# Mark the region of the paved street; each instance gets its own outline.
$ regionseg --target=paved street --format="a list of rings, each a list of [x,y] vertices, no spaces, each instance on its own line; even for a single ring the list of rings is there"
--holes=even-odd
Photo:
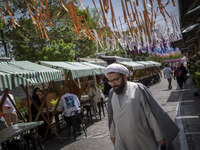
[[[170,116],[174,120],[181,130],[179,134],[174,141],[172,146],[170,150],[200,150],[200,117],[199,119],[200,113],[200,97],[195,97],[192,91],[193,87],[192,80],[188,79],[186,84],[184,85],[184,89],[178,89],[176,80],[173,80],[172,83],[173,89],[168,91],[167,86],[167,80],[161,77],[161,82],[154,85],[149,88],[150,90],[163,108]],[[48,150],[95,150],[114,150],[111,142],[109,139],[109,134],[107,124],[108,124],[107,119],[107,114],[105,118],[104,116],[101,121],[98,118],[93,125],[87,125],[87,139],[83,134],[78,137],[77,141],[74,141],[73,137],[68,138],[65,128],[61,131],[60,135],[64,143],[58,141],[55,136],[50,137],[44,144],[45,148]]]

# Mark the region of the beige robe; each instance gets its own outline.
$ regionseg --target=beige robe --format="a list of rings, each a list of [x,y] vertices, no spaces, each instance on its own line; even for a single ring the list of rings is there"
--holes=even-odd
[[[122,106],[120,107],[118,96],[118,95],[114,93],[112,97],[113,120],[111,124],[110,132],[110,136],[115,138],[115,150],[155,150],[157,149],[157,145],[156,141],[159,141],[164,139],[157,121],[154,116],[150,110],[149,106],[145,100],[143,95],[137,84],[132,82],[127,82],[126,89],[126,90],[123,96],[121,96],[123,99]]]
[[[103,95],[100,88],[96,87],[96,89],[94,88],[90,88],[90,92],[88,94],[92,99],[92,104],[94,109],[94,113],[97,112],[97,103],[100,102],[100,99],[103,98]]]

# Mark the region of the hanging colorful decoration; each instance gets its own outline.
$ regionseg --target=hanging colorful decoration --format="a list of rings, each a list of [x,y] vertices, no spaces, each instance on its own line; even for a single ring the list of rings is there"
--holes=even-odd
[[[60,11],[58,12],[56,18],[60,15],[62,8],[66,11],[68,15],[74,22],[73,26],[70,26],[71,30],[77,33],[82,39],[87,38],[94,41],[98,45],[102,48],[106,42],[107,47],[107,51],[113,50],[112,51],[116,50],[117,43],[120,44],[125,53],[130,52],[131,54],[140,53],[145,53],[157,55],[169,55],[180,51],[172,49],[171,42],[172,42],[181,38],[178,22],[174,14],[175,13],[168,13],[166,8],[171,2],[175,6],[174,0],[169,0],[165,3],[161,0],[156,0],[153,4],[153,0],[121,0],[121,5],[123,13],[124,23],[122,23],[119,16],[119,23],[117,23],[114,10],[113,5],[114,0],[102,0],[96,1],[92,0],[95,8],[98,14],[103,20],[98,23],[96,22],[97,27],[95,30],[91,23],[86,21],[85,16],[77,16],[75,8],[73,1],[67,3],[68,7],[64,5],[63,0],[60,0]],[[40,37],[49,40],[46,30],[46,26],[54,26],[50,19],[49,9],[47,0],[40,0],[41,7],[37,7],[36,1],[29,0],[25,0],[26,5],[35,28],[37,34],[39,33]],[[9,5],[8,0],[5,0],[6,8],[9,15],[12,21],[13,27],[21,26],[14,21]],[[156,22],[157,17],[160,13],[165,21],[165,25],[159,26]],[[128,35],[123,31],[122,24],[126,24],[128,29]],[[7,23],[0,8],[1,17],[6,25]],[[79,2],[85,12],[87,12],[81,0]],[[112,27],[113,28],[109,27],[108,19],[111,20]],[[106,18],[106,14],[110,13],[112,18]],[[100,8],[101,12],[99,12],[96,3],[99,3]],[[137,6],[138,7],[143,7],[143,10],[138,10]],[[104,30],[108,34],[102,34]],[[89,27],[89,23],[90,25],[92,28]]]

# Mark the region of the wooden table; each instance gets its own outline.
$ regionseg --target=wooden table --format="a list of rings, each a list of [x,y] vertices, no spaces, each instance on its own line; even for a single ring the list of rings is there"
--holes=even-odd
[[[90,102],[91,98],[90,99],[89,95],[82,95],[80,99],[80,103],[82,104],[88,102]]]
[[[0,143],[2,143],[10,139],[23,133],[31,129],[33,129],[44,123],[44,121],[40,121],[36,122],[30,122],[20,123],[9,127],[4,129],[0,130]]]
[[[40,125],[41,125],[45,122],[43,121],[39,121],[37,122],[30,122],[20,123],[9,127],[4,129],[0,130],[0,144],[5,142],[15,137],[20,135],[21,137],[20,142],[22,142],[22,138],[24,141],[24,136],[23,138],[24,133],[25,133],[30,130],[35,129]]]

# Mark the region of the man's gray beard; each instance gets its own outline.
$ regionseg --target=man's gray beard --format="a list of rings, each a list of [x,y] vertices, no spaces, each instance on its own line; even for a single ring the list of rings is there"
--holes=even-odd
[[[116,89],[113,88],[116,94],[118,94],[118,95],[123,93],[124,92],[125,84],[126,86],[125,82],[126,83],[124,79],[125,78],[122,78],[122,82],[120,86],[119,84],[119,87]]]

